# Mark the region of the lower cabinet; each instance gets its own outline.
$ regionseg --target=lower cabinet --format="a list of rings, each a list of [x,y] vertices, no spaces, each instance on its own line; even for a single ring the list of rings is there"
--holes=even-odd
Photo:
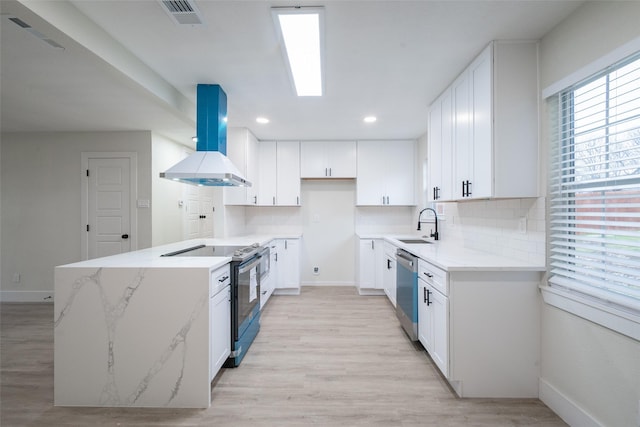
[[[274,293],[279,294],[299,294],[300,290],[300,238],[293,239],[275,239],[277,250],[276,267],[277,271],[275,288]]]
[[[444,376],[448,378],[449,370],[448,350],[449,346],[449,300],[446,294],[446,274],[447,273],[419,259],[418,311],[418,338]],[[438,284],[444,285],[445,293],[441,292],[438,288],[443,289]]]
[[[382,261],[383,255],[383,245],[384,243],[382,239],[360,239],[358,249],[357,274],[356,280],[358,288],[359,294],[382,294],[383,290],[383,265]]]
[[[262,309],[265,305],[275,289],[278,278],[278,266],[277,257],[278,259],[277,245],[275,240],[268,243],[270,250],[270,258],[269,273],[266,279],[261,283],[260,308]]]
[[[396,266],[396,252],[397,248],[393,245],[387,242],[384,242],[384,247],[382,259],[382,271],[383,289],[385,293],[394,307],[396,306],[396,275],[397,271]]]
[[[210,319],[210,382],[214,378],[230,354],[231,336],[231,299],[230,276],[230,267],[227,265],[216,270],[211,274],[210,293],[210,305],[209,307]],[[221,290],[219,285],[226,285]]]
[[[540,271],[510,271],[506,270],[486,271],[445,271],[421,259],[419,263],[418,310],[418,335],[420,341],[459,397],[515,398],[530,398],[538,396],[539,361],[540,347],[539,335],[540,323],[538,285],[543,276]]]

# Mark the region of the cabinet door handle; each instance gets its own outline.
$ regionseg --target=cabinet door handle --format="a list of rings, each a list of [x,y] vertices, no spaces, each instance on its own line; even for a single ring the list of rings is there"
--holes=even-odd
[[[465,197],[466,191],[465,192],[466,188],[465,181],[462,181],[462,197]]]
[[[467,182],[467,197],[470,197],[472,195],[471,188],[471,183],[468,179],[466,182]]]
[[[329,168],[329,175],[331,178],[332,174],[332,170],[333,169]]]
[[[276,199],[274,195],[273,198],[273,205],[276,205]]]
[[[286,239],[284,243],[285,243],[285,250],[288,249],[288,242]]]
[[[371,249],[374,250],[374,240],[372,240],[371,243]]]
[[[391,269],[391,260],[389,259],[387,259],[387,269]]]
[[[429,296],[430,298],[430,294],[431,292],[427,289],[425,287],[426,293],[426,301],[425,301],[428,307],[431,303],[430,299]]]
[[[427,301],[427,291],[426,287],[423,287],[423,295],[424,303],[428,302]]]
[[[254,196],[254,204],[257,204],[257,196],[258,195]]]
[[[328,168],[325,168],[325,176],[329,176],[328,173]]]
[[[297,196],[296,199],[296,205],[299,205],[300,204],[299,200],[299,196]]]

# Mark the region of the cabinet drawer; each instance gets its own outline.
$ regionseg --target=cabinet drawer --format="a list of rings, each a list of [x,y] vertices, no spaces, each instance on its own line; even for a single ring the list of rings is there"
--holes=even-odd
[[[210,297],[213,297],[231,283],[230,265],[228,264],[211,272],[210,281]]]
[[[430,284],[444,295],[448,297],[448,278],[447,273],[443,270],[421,259],[420,259],[418,263],[418,274],[419,278]]]

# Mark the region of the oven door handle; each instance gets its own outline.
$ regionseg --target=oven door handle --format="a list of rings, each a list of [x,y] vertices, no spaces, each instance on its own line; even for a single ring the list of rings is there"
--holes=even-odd
[[[238,270],[238,274],[241,274],[246,272],[250,270],[254,267],[258,265],[260,261],[258,257],[253,257],[251,262],[241,265]]]

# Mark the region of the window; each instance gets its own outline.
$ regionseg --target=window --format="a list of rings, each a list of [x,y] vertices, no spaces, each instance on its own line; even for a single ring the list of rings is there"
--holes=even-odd
[[[610,67],[605,72],[572,86],[550,99],[549,106],[553,118],[549,184],[550,204],[549,209],[550,219],[549,286],[609,309],[617,311],[637,319],[640,314],[640,54]]]

